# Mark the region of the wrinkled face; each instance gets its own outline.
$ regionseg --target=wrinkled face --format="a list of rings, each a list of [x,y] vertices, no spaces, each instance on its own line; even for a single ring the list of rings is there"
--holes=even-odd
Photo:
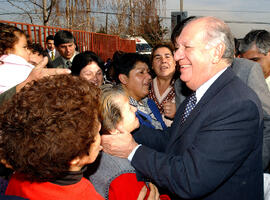
[[[54,44],[54,40],[48,40],[47,43],[47,49],[50,49],[48,50],[53,51],[55,48]]]
[[[103,83],[103,73],[101,69],[97,64],[96,62],[91,62],[82,69],[80,73],[80,76],[84,78],[90,82],[96,85],[97,86],[101,86]]]
[[[172,78],[175,72],[176,63],[173,56],[173,55],[169,48],[163,47],[159,48],[153,53],[153,58],[152,67],[156,74],[158,78],[162,78],[162,77],[166,78],[167,77]]]
[[[260,53],[255,44],[248,50],[248,51],[241,55],[244,58],[257,62],[261,65],[265,78],[268,78],[266,77],[270,76],[270,55],[269,51],[266,55],[262,53]]]
[[[212,71],[210,53],[206,48],[206,43],[204,37],[205,32],[202,27],[200,22],[194,21],[187,25],[183,30],[178,38],[176,38],[176,45],[175,43],[176,49],[174,56],[175,60],[179,62],[181,75],[180,74],[180,79],[185,82],[188,87],[192,90],[198,89],[201,85],[212,77]]]
[[[125,130],[129,132],[131,132],[139,127],[139,121],[135,114],[135,113],[137,110],[137,108],[129,104],[129,98],[123,95],[119,95],[116,100],[115,103],[118,104],[121,110],[121,113],[122,119],[119,123],[118,125],[119,125]]]
[[[22,34],[18,34],[20,33],[15,32],[16,37],[17,35],[18,40],[15,44],[12,49],[8,49],[7,52],[9,54],[14,54],[23,58],[27,61],[29,61],[30,51],[28,50],[28,46],[26,36]]]
[[[147,64],[139,61],[139,62],[136,63],[134,68],[129,72],[129,76],[125,78],[127,78],[127,79],[126,83],[124,85],[126,88],[129,95],[138,101],[147,96],[149,92],[149,86],[151,81],[151,77],[149,73],[149,69]]]
[[[29,60],[29,64],[30,63],[35,66],[37,66],[43,59],[44,58],[43,55],[39,55],[39,53],[34,53],[30,52]]]
[[[59,53],[63,58],[68,59],[72,58],[73,54],[74,56],[76,45],[73,43],[63,43],[65,44],[60,44],[57,48],[57,49]]]

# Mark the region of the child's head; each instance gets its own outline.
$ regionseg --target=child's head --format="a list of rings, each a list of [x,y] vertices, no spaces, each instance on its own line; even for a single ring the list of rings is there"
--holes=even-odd
[[[31,180],[40,181],[51,181],[63,176],[68,171],[77,171],[86,164],[93,162],[96,158],[100,149],[100,137],[99,133],[100,127],[100,114],[99,109],[100,89],[79,77],[73,77],[69,75],[56,75],[58,76],[46,77],[25,87],[8,102],[1,107],[0,114],[0,157],[6,164],[11,166],[14,170],[23,174]]]
[[[22,57],[23,58],[28,61],[29,59],[29,52],[28,48],[27,39],[25,33],[17,27],[1,23],[0,24],[0,56],[4,55],[5,54],[14,54]]]

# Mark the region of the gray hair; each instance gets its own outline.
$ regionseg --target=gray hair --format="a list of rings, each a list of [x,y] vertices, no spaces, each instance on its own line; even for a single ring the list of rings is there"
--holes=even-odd
[[[231,64],[234,58],[234,49],[235,51],[234,37],[228,25],[223,22],[223,21],[213,17],[209,17],[207,22],[206,25],[206,38],[208,42],[207,46],[212,46],[216,45],[220,42],[224,43],[225,45],[225,50],[223,55],[222,58],[226,59]]]
[[[265,55],[270,51],[270,34],[268,31],[264,30],[252,30],[247,34],[241,42],[240,49],[240,53],[242,54],[246,52],[255,44],[259,52]]]
[[[105,84],[100,87],[102,91],[101,98],[101,107],[102,121],[102,125],[101,134],[109,134],[109,130],[110,131],[116,128],[117,124],[122,120],[121,109],[121,105],[117,104],[117,99],[121,96],[127,96],[124,90],[121,85],[122,84],[116,85],[109,84]]]

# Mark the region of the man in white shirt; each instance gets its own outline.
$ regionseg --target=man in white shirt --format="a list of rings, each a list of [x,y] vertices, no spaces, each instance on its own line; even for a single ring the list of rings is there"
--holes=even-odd
[[[47,35],[46,42],[46,46],[47,46],[46,50],[48,53],[50,60],[52,61],[59,56],[59,55],[58,51],[56,51],[54,43],[54,37],[53,35],[49,35],[48,37]]]
[[[243,199],[248,200],[258,199],[263,200],[262,140],[263,136],[263,118],[261,104],[255,93],[239,79],[230,67],[234,58],[234,39],[228,26],[221,20],[211,17],[192,18],[186,25],[176,39],[176,48],[174,57],[180,66],[180,78],[194,93],[181,104],[176,114],[171,128],[164,131],[154,130],[142,127],[132,135],[126,132],[116,135],[102,135],[102,144],[104,151],[113,155],[130,159],[132,166],[138,171],[138,176],[142,175],[150,181],[154,182],[161,188],[166,190],[172,199],[231,200]]]

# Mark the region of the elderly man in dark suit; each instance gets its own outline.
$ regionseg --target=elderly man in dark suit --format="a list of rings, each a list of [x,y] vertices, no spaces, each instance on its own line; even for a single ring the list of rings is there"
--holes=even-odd
[[[234,40],[229,28],[223,21],[212,17],[194,18],[187,23],[176,40],[176,49],[174,57],[179,62],[181,74],[180,79],[186,83],[187,87],[195,92],[180,105],[171,128],[165,131],[150,130],[143,126],[134,134],[135,142],[131,134],[124,132],[123,134],[102,136],[102,143],[105,151],[114,155],[126,158],[127,157],[138,172],[155,183],[160,187],[170,190],[172,199],[237,200],[241,199],[250,200],[263,200],[262,142],[263,136],[263,116],[260,102],[256,94],[236,76],[230,67],[234,58]]]
[[[263,111],[264,126],[263,135],[263,168],[265,172],[269,172],[270,158],[270,99],[270,93],[267,86],[262,69],[258,63],[241,58],[235,58],[231,66],[236,75],[256,93],[260,100],[262,105]],[[179,106],[186,98],[192,91],[186,87],[185,83],[179,79],[175,81],[176,105],[177,109]],[[183,21],[177,25],[173,31],[171,38],[172,43],[175,44],[177,36],[180,35],[184,25],[189,21],[195,17],[191,16]]]
[[[265,172],[269,172],[270,156],[270,97],[270,93],[267,86],[262,69],[258,63],[241,58],[235,58],[231,66],[236,75],[256,93],[261,102],[263,110],[264,127],[263,134],[263,168]],[[179,106],[186,98],[192,91],[186,87],[185,83],[179,79],[175,81],[176,103],[177,109]],[[171,36],[171,40],[173,44],[176,44],[176,39],[180,34],[182,30],[184,25],[189,21],[195,17],[191,16],[180,23],[175,27]]]

